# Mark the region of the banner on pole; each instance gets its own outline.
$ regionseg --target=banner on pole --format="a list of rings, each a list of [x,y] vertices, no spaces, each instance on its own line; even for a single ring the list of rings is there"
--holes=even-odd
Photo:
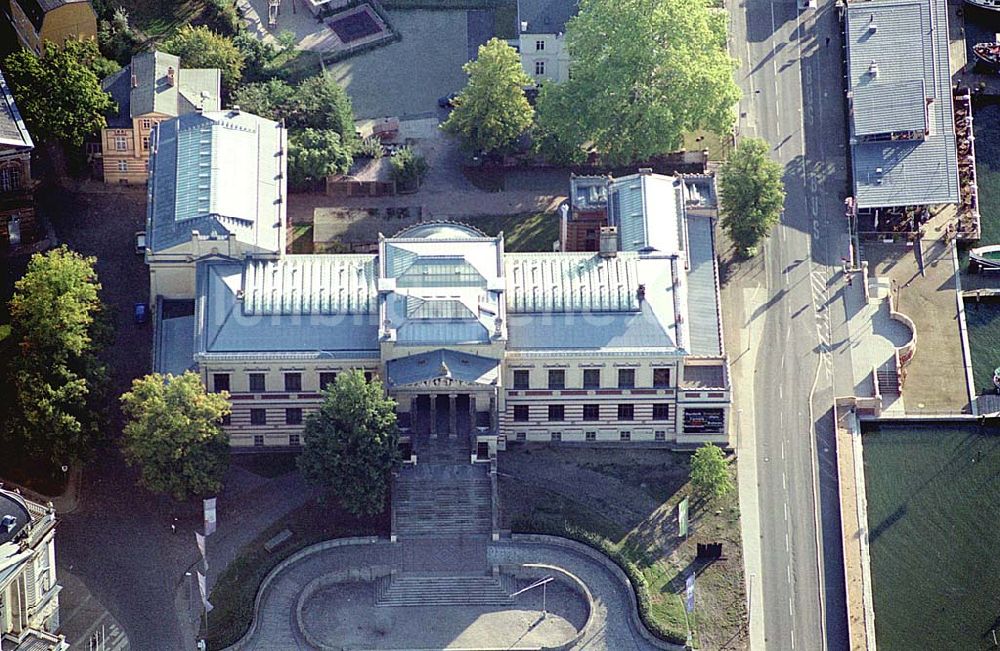
[[[195,531],[196,544],[201,556],[203,560],[206,560],[206,551],[205,536]]]
[[[204,524],[205,536],[208,536],[215,532],[216,528],[216,498],[209,498],[204,500]]]
[[[689,613],[693,612],[695,603],[695,573],[693,572],[688,575],[686,582],[686,598],[685,603],[686,611]]]
[[[678,505],[678,529],[679,537],[687,537],[688,533],[688,520],[689,498],[685,497]]]
[[[200,572],[196,571],[197,579],[201,598],[206,614],[210,612],[213,608],[212,604],[208,601],[207,596],[206,577]]]

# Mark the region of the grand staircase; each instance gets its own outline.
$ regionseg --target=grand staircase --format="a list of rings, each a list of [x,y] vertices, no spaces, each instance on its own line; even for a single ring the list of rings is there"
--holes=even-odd
[[[509,597],[516,589],[513,579],[507,575],[491,576],[434,576],[405,574],[379,578],[375,588],[375,602],[377,606],[478,606],[511,605],[514,601]]]
[[[404,467],[396,479],[393,501],[394,519],[394,532],[397,537],[430,536],[436,537],[475,534],[487,535],[492,531],[491,484],[487,465],[470,464],[467,459],[465,465],[434,464],[430,463]]]

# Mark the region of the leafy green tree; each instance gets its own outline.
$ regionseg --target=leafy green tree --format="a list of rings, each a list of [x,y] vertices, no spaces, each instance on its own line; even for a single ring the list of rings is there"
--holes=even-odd
[[[475,152],[495,152],[509,150],[515,142],[533,123],[534,110],[525,97],[524,88],[532,82],[524,72],[517,52],[503,40],[494,38],[479,48],[477,59],[466,63],[463,68],[469,77],[468,84],[455,100],[456,107],[442,126],[447,132],[460,136],[468,149]]]
[[[416,190],[427,171],[427,164],[424,158],[418,155],[409,147],[403,147],[392,154],[390,158],[391,173],[396,183],[404,190]]]
[[[223,89],[227,94],[235,89],[240,81],[245,63],[244,53],[234,44],[233,39],[214,32],[205,26],[193,27],[189,25],[184,27],[162,44],[162,49],[180,57],[183,66],[189,68],[220,68]]]
[[[700,448],[692,455],[690,467],[690,477],[692,485],[697,492],[707,497],[715,497],[722,496],[730,492],[734,487],[729,472],[727,463],[722,449],[711,443],[707,443]]]
[[[740,141],[728,161],[722,165],[719,172],[720,200],[722,215],[722,225],[741,252],[749,257],[755,255],[759,243],[779,221],[785,198],[782,166],[771,158],[769,145],[761,139],[748,138]]]
[[[572,62],[572,77],[562,84],[546,84],[537,101],[540,143],[557,145],[557,152],[578,159],[584,146],[595,150],[610,164],[626,164],[678,149],[685,132],[702,128],[726,134],[735,122],[734,107],[741,94],[732,77],[737,63],[727,54],[725,18],[702,0],[581,0],[579,14],[568,22],[565,35]]]
[[[90,47],[82,42],[70,40],[61,48],[50,42],[45,42],[43,56],[39,57],[26,50],[20,50],[6,57],[2,66],[6,80],[10,85],[21,114],[34,138],[44,142],[58,141],[73,147],[81,147],[85,138],[106,126],[105,114],[115,107],[110,95],[102,91],[99,77],[90,66],[93,62],[81,56]]]
[[[11,335],[19,350],[11,361],[11,399],[3,402],[9,411],[5,418],[12,443],[33,457],[57,466],[88,457],[100,429],[97,408],[106,380],[106,370],[96,357],[96,351],[109,340],[99,296],[100,285],[93,267],[96,259],[84,257],[63,246],[45,253],[32,256],[25,274],[15,285],[15,292],[9,304],[11,316]]]
[[[351,101],[345,90],[330,76],[324,73],[305,79],[296,89],[292,100],[287,104],[282,115],[290,128],[308,128],[332,130],[341,136],[342,141],[353,150],[356,145],[356,135]]]
[[[338,373],[335,383],[325,389],[323,402],[318,411],[307,418],[304,431],[304,449],[298,459],[299,468],[310,482],[334,488],[344,507],[354,515],[372,515],[380,513],[385,507],[391,479],[391,472],[399,463],[398,438],[394,401],[385,395],[381,382],[377,378],[368,383],[360,370]]]
[[[98,41],[101,51],[120,64],[127,63],[138,50],[141,44],[141,39],[130,23],[129,14],[123,7],[119,6],[112,11],[107,19],[99,20]]]
[[[222,478],[228,466],[229,452],[228,436],[220,425],[222,418],[231,412],[228,392],[207,393],[198,374],[188,371],[180,376],[153,374],[133,380],[132,389],[121,396],[123,412],[128,419],[121,444],[127,464],[140,466],[140,483],[153,493],[168,494],[178,501],[218,492],[222,486]]]
[[[351,152],[342,142],[339,134],[332,130],[321,130],[306,128],[290,132],[289,140],[288,165],[289,183],[294,187],[306,187],[312,182],[323,180],[327,175],[347,172],[353,161]]]
[[[244,80],[254,81],[266,78],[269,71],[269,67],[279,52],[274,46],[261,40],[247,30],[238,30],[233,38],[234,45],[244,54],[245,65],[243,76]],[[245,84],[240,86],[240,89],[244,88]]]
[[[249,112],[276,121],[288,116],[289,106],[295,95],[296,89],[283,80],[276,79],[242,85],[232,94],[232,103]]]

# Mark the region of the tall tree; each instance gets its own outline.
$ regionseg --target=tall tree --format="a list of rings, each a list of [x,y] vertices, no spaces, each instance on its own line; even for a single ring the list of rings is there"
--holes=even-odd
[[[183,66],[189,68],[220,68],[223,89],[226,94],[235,90],[240,81],[245,62],[243,53],[234,43],[232,39],[214,32],[205,26],[193,27],[189,25],[184,27],[162,44],[162,49],[180,57]]]
[[[55,466],[88,457],[99,430],[96,405],[103,391],[106,371],[95,355],[107,338],[99,294],[100,285],[93,267],[95,258],[86,258],[63,246],[45,253],[32,256],[25,274],[15,285],[15,292],[10,302],[12,339],[18,344],[18,353],[11,362],[12,399],[5,406],[10,410],[5,420],[14,443],[36,458],[47,460]]]
[[[712,443],[707,443],[700,448],[692,455],[690,467],[690,478],[695,491],[707,497],[715,497],[724,495],[733,490],[733,485],[723,451]]]
[[[460,136],[468,149],[475,152],[494,152],[508,150],[523,133],[530,127],[533,120],[534,110],[525,97],[524,87],[531,83],[531,79],[524,73],[517,52],[503,40],[494,38],[480,46],[477,58],[465,64],[464,69],[469,77],[468,84],[455,100],[456,107],[442,126],[446,131]]]
[[[686,131],[704,128],[721,134],[731,130],[740,93],[733,79],[736,63],[726,52],[726,28],[724,15],[703,0],[581,0],[579,14],[567,23],[566,40],[571,57],[572,77],[563,84],[546,84],[537,102],[540,143],[558,145],[557,151],[576,159],[585,145],[596,150],[610,164],[624,164],[678,149]]]
[[[289,128],[310,128],[332,130],[340,135],[342,142],[353,150],[357,143],[354,122],[352,103],[345,90],[328,74],[322,73],[306,79],[300,83],[282,115],[287,120]]]
[[[352,153],[342,142],[339,134],[332,130],[319,130],[307,128],[293,131],[289,137],[288,171],[290,184],[294,187],[303,187],[320,180],[331,174],[347,172],[352,162]]]
[[[105,114],[111,111],[114,106],[111,96],[102,91],[99,78],[92,67],[98,60],[87,55],[91,45],[69,40],[62,49],[50,42],[45,42],[43,56],[39,57],[23,49],[7,56],[2,67],[6,79],[12,89],[18,108],[33,138],[43,142],[60,142],[73,147],[82,146],[85,138],[106,126]],[[99,55],[94,45],[92,54]],[[99,71],[106,69],[95,66]]]
[[[769,145],[761,139],[747,138],[741,140],[728,161],[722,165],[719,172],[720,200],[722,215],[722,225],[743,255],[750,256],[755,255],[759,243],[779,221],[785,198],[782,166],[771,158]]]
[[[231,412],[227,392],[207,393],[197,373],[189,371],[180,376],[153,374],[134,380],[130,391],[121,396],[123,411],[128,418],[121,443],[127,464],[140,466],[140,483],[152,492],[171,495],[176,500],[215,493],[221,489],[223,476],[228,466],[229,452],[228,436],[220,425],[222,418]]]
[[[307,418],[304,433],[305,448],[298,459],[298,465],[308,480],[321,485],[334,487],[344,507],[356,515],[371,515],[380,513],[385,507],[393,468],[399,463],[398,438],[394,401],[386,396],[380,380],[366,381],[362,372],[357,370],[338,374],[335,382],[325,389],[323,402],[318,411]]]

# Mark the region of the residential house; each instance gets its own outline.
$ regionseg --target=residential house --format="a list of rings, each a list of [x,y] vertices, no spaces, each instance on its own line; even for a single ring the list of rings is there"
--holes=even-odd
[[[6,651],[63,651],[69,648],[63,637],[56,634],[59,628],[59,597],[60,587],[57,582],[54,539],[56,520],[54,510],[26,499],[19,493],[3,489],[0,484],[0,647]]]
[[[656,177],[643,195],[641,174],[623,183],[623,208],[606,231],[599,251],[579,253],[506,253],[502,235],[491,237],[466,224],[427,221],[378,240],[377,254],[286,255],[279,233],[284,233],[281,186],[285,161],[275,140],[256,154],[219,138],[242,137],[233,114],[186,116],[161,124],[151,163],[148,261],[156,309],[154,369],[166,373],[198,372],[209,390],[230,392],[234,411],[225,423],[234,449],[299,446],[305,416],[320,405],[321,389],[346,370],[361,369],[370,377],[379,376],[397,405],[405,438],[445,429],[467,448],[488,456],[512,441],[570,441],[694,445],[707,441],[726,443],[731,390],[720,325],[718,275],[714,252],[714,217],[677,210],[681,185],[671,177]],[[255,117],[260,130],[281,127]],[[196,118],[206,122],[194,130],[187,124]]]
[[[579,0],[517,0],[518,15],[517,19],[518,47],[524,71],[537,82],[548,81],[563,82],[569,78],[570,58],[564,37],[566,24],[577,12]]]
[[[7,18],[13,26],[18,40],[22,46],[36,54],[41,54],[44,42],[49,41],[61,46],[67,38],[84,39],[97,38],[97,16],[89,0],[9,0]]]
[[[103,130],[99,147],[105,183],[143,184],[147,181],[151,132],[160,121],[200,111],[211,112],[220,109],[220,71],[216,69],[199,69],[181,68],[179,57],[168,53],[153,51],[135,55],[129,65],[102,81],[102,87],[117,101],[118,113],[108,119],[108,126]]]
[[[33,143],[15,104],[13,96],[0,70],[0,248],[32,241],[37,234],[33,196],[34,183],[31,173],[31,155]]]

